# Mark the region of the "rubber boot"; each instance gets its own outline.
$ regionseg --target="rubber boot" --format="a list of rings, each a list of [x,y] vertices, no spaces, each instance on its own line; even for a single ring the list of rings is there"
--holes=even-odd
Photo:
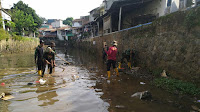
[[[128,62],[128,68],[132,69],[131,68],[131,62]]]
[[[116,75],[119,76],[119,73],[117,68],[115,68]]]
[[[121,68],[121,62],[117,63],[119,64],[118,67],[120,70]]]
[[[38,75],[42,76],[40,75],[42,75],[42,70],[38,70]]]
[[[111,74],[111,72],[109,71],[107,71],[108,78],[110,78]]]

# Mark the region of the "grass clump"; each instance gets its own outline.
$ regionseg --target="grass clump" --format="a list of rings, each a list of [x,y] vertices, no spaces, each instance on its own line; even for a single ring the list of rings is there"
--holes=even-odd
[[[24,37],[13,34],[12,37],[13,40],[22,41],[33,41],[33,39],[28,37]]]
[[[0,42],[1,40],[5,40],[9,39],[10,36],[8,32],[7,32],[2,28],[0,28]]]
[[[169,78],[158,78],[153,81],[153,85],[154,85],[158,87],[166,90],[173,93],[183,94],[194,95],[200,95],[200,88],[199,88],[195,85],[194,84],[189,82],[185,82],[180,80]]]

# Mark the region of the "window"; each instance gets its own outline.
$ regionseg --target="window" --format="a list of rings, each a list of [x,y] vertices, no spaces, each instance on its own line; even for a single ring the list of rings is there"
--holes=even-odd
[[[168,0],[167,5],[167,7],[171,6],[171,4],[172,0]]]

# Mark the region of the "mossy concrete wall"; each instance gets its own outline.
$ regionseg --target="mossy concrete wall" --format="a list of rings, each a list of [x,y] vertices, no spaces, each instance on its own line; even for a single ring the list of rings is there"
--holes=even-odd
[[[200,8],[196,8],[188,11],[182,12],[177,12],[160,18],[155,21],[151,24],[147,26],[143,26],[136,29],[132,29],[124,31],[118,32],[95,38],[83,41],[78,42],[77,44],[80,48],[91,51],[93,53],[97,53],[100,57],[102,53],[103,42],[107,42],[110,47],[113,40],[118,41],[118,49],[120,54],[127,49],[133,49],[137,51],[138,55],[136,58],[137,66],[144,67],[150,70],[164,69],[174,77],[182,78],[187,79],[194,80],[199,82],[200,76],[200,17]],[[120,56],[117,60],[119,61]]]
[[[9,39],[7,40],[1,40],[0,43],[0,53],[16,53],[29,51],[34,50],[39,43],[39,39],[35,39],[28,41],[29,40],[25,41],[21,41]]]

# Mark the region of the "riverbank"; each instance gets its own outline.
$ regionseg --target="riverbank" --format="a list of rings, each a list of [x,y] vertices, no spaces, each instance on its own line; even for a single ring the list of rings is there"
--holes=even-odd
[[[39,40],[38,38],[26,37],[18,36],[14,34],[11,33],[10,35],[7,31],[5,31],[2,29],[0,29],[0,35],[1,33],[0,40],[0,54],[11,53],[15,53],[26,52],[31,50],[35,50],[33,49],[39,44]]]

